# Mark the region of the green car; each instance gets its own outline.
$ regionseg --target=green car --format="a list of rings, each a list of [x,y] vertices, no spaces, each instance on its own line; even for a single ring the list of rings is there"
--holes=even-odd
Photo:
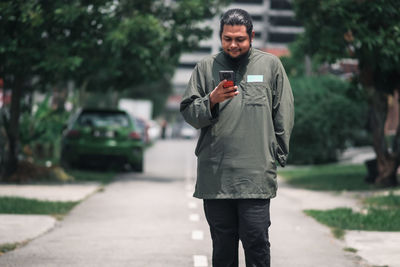
[[[135,171],[143,172],[144,150],[144,144],[143,139],[134,121],[125,111],[106,109],[82,109],[72,116],[64,133],[62,139],[61,162],[65,167],[72,167],[84,165],[91,165],[102,166],[110,164],[117,164],[120,166],[130,165]]]

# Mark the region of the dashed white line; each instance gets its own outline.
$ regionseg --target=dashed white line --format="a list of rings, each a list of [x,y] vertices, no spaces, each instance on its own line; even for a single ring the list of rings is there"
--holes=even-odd
[[[188,207],[191,209],[196,209],[198,206],[196,202],[192,201],[188,203]]]
[[[200,215],[198,214],[190,214],[189,219],[191,221],[196,222],[200,220]]]
[[[199,230],[195,230],[193,231],[192,232],[192,239],[195,240],[202,240],[204,239],[204,235],[203,231]]]
[[[193,256],[194,262],[194,267],[207,267],[208,265],[208,261],[206,256],[202,255],[195,255]]]

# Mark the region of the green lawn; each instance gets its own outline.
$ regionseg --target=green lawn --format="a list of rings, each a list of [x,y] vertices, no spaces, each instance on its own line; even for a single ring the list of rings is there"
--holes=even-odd
[[[78,202],[68,202],[48,201],[44,201],[33,199],[29,199],[17,197],[0,197],[0,213],[7,214],[39,214],[54,215],[58,216],[67,214]]]
[[[365,210],[361,213],[355,212],[348,208],[339,208],[328,210],[306,210],[305,213],[313,217],[320,222],[334,228],[337,228],[345,230],[357,230],[380,231],[400,231],[400,196],[396,195],[385,196],[373,197],[365,199]]]
[[[303,167],[292,167],[279,170],[278,174],[288,183],[296,187],[314,190],[326,190],[341,191],[345,190],[349,191],[362,190],[372,190],[377,188],[376,186],[365,183],[364,179],[367,173],[364,165],[346,165],[331,164],[327,165],[319,165]]]
[[[371,197],[364,199],[362,212],[355,212],[349,208],[339,208],[328,210],[305,210],[305,213],[322,223],[331,227],[335,236],[340,237],[344,235],[345,230],[393,231],[400,231],[400,196],[392,194],[384,196]],[[364,165],[347,165],[332,164],[328,165],[321,165],[302,167],[292,167],[285,169],[280,169],[278,174],[288,183],[293,186],[312,190],[331,191],[358,191],[383,189],[373,185],[365,183],[366,169]]]
[[[100,182],[103,184],[107,184],[111,182],[114,178],[116,174],[116,172],[110,171],[103,171],[105,172],[97,171],[79,170],[75,169],[69,169],[65,171],[74,178],[74,181],[83,182]]]
[[[18,247],[18,243],[8,243],[6,244],[1,244],[0,247],[0,256],[5,253],[13,250]]]

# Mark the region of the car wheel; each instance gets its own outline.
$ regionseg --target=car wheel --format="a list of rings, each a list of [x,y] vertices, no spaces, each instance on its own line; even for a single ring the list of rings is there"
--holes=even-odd
[[[143,159],[138,162],[133,164],[132,163],[133,170],[140,173],[143,173],[144,169],[144,164]]]

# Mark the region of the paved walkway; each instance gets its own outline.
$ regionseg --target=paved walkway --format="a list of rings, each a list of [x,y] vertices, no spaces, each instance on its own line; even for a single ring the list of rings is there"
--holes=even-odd
[[[296,238],[293,242],[302,242],[305,248],[310,246],[315,248],[315,244],[310,243],[310,240],[315,241],[312,237],[314,231],[319,232],[333,243],[342,248],[352,248],[357,250],[357,254],[345,253],[347,257],[359,265],[356,266],[377,266],[400,267],[400,232],[383,232],[361,231],[347,231],[343,242],[332,237],[329,228],[319,224],[313,219],[304,215],[301,210],[310,209],[331,209],[339,207],[349,207],[356,211],[360,211],[362,207],[360,200],[364,193],[362,192],[345,192],[341,193],[331,192],[323,192],[313,191],[291,187],[284,183],[280,183],[276,202],[286,201],[278,207],[284,207],[289,206],[292,212],[286,213],[285,217],[292,213],[298,215],[293,215],[293,218],[287,218],[286,227],[290,229],[295,227],[304,234],[303,238]],[[307,256],[310,256],[307,252],[300,254],[300,259],[304,259],[305,264],[297,266],[307,266]],[[288,233],[287,238],[290,239],[290,235],[296,231],[289,232],[281,228],[279,232]],[[279,209],[272,206],[272,212],[281,213]],[[284,242],[279,242],[280,238],[277,238],[278,246],[284,246]],[[338,265],[331,266],[348,266],[346,265],[340,265],[340,257],[338,257]],[[302,218],[303,223],[299,222],[299,218],[304,216],[308,218]],[[280,216],[272,214],[272,218]],[[319,247],[323,250],[317,253],[323,253],[324,248]],[[363,259],[356,259],[358,255]],[[327,266],[321,262],[321,266]],[[277,227],[284,227],[281,224]],[[309,223],[304,223],[307,219]]]
[[[94,193],[101,188],[101,185],[97,183],[87,183],[83,184],[46,185],[18,185],[0,184],[0,196],[17,197],[21,197],[41,200],[54,201],[81,201]],[[33,239],[45,233],[57,225],[57,221],[54,217],[46,215],[27,215],[5,214],[0,214],[0,245],[18,243],[22,243]]]
[[[150,220],[150,210],[155,207],[152,203],[153,198],[144,191],[145,183],[153,183],[152,188],[159,186],[158,194],[166,194],[162,198],[166,200],[165,204],[176,207],[167,210],[160,207],[156,212],[166,217],[173,210],[176,217],[180,216],[178,206],[179,201],[172,199],[181,193],[175,186],[172,193],[165,192],[165,185],[172,182],[171,177],[165,180],[158,178],[140,177],[135,181],[120,180],[106,187],[105,193],[97,194],[85,201],[84,205],[78,205],[60,224],[51,216],[23,215],[0,215],[0,244],[20,242],[42,236],[24,248],[0,257],[0,265],[5,266],[45,266],[48,259],[44,250],[59,248],[60,256],[57,261],[57,255],[51,255],[54,262],[68,267],[68,260],[83,261],[83,253],[71,258],[72,254],[65,250],[65,244],[71,243],[68,249],[77,253],[81,248],[74,251],[74,246],[80,245],[81,236],[90,233],[91,247],[86,246],[83,250],[86,254],[96,256],[98,252],[104,251],[105,255],[121,260],[126,256],[122,251],[113,256],[101,246],[103,237],[116,246],[133,239],[139,237],[145,240],[149,238],[145,233],[134,233],[134,228],[149,229],[143,222]],[[272,201],[271,210],[273,222],[271,227],[272,259],[272,266],[287,267],[287,266],[306,267],[321,266],[328,267],[383,266],[400,267],[400,232],[381,232],[347,231],[344,242],[333,238],[328,227],[322,225],[303,213],[303,209],[329,209],[339,207],[350,207],[358,211],[361,206],[358,193],[338,193],[320,192],[294,188],[280,182],[278,197]],[[80,185],[42,186],[32,185],[20,186],[0,185],[0,196],[11,195],[49,200],[74,201],[87,198],[101,187],[97,184]],[[128,210],[138,203],[149,203],[147,211],[142,214],[146,218],[137,218],[137,214],[133,214]],[[35,265],[30,265],[29,261],[19,265],[21,255],[32,257],[43,256]],[[172,250],[176,245],[168,244],[163,240],[153,240],[152,246],[170,246]],[[347,246],[357,250],[357,254],[343,251]],[[125,224],[123,220],[137,223],[136,227]],[[107,267],[107,262],[101,262],[102,257],[94,261]],[[165,219],[162,227],[169,229],[176,223],[165,225]],[[61,229],[46,233],[59,224]],[[113,266],[130,266],[125,262],[120,261],[121,265]],[[131,215],[120,218],[115,216],[120,214]],[[114,230],[110,232],[102,232],[110,227]],[[128,229],[128,234],[117,232]],[[100,209],[105,213],[99,214],[95,211]],[[119,223],[124,227],[113,227]],[[173,266],[166,263],[159,266]],[[150,251],[147,257],[151,260]],[[206,252],[209,248],[201,248]],[[313,263],[309,265],[312,257]]]
[[[355,266],[369,266],[366,261],[371,265],[396,267],[400,265],[400,254],[398,249],[400,245],[400,233],[353,231],[348,231],[344,242],[333,238],[329,229],[304,214],[301,210],[308,209],[328,209],[338,207],[347,207],[360,208],[360,202],[354,195],[312,191],[290,187],[281,182],[278,195],[273,201],[271,213],[273,220],[271,228],[271,237],[273,260],[273,266],[287,266],[288,258],[284,255],[292,255],[294,250],[301,248],[307,248],[297,253],[297,267],[309,267],[309,257],[314,257],[317,262],[314,266],[330,266],[334,267]],[[0,215],[0,244],[22,242],[44,234],[57,224],[56,220],[51,216],[29,215]],[[98,187],[94,185],[64,186],[21,186],[20,193],[16,188],[11,187],[17,195],[22,196],[21,192],[28,192],[25,188],[30,187],[28,197],[35,195],[40,198],[56,200],[58,195],[58,200],[68,200],[68,193],[74,200],[84,198],[96,191]],[[90,210],[86,209],[81,212],[75,211],[69,220],[79,222],[79,217],[85,217]],[[326,265],[326,254],[333,255],[337,260]],[[342,251],[346,247],[357,248],[357,254]],[[125,184],[114,184],[112,188],[125,186]],[[113,197],[124,196],[117,192]],[[52,196],[52,190],[58,193]],[[1,185],[0,192],[5,188]],[[76,193],[81,192],[80,198]],[[104,202],[113,202],[108,199]],[[361,256],[364,260],[360,259],[357,255]],[[43,197],[39,197],[41,193]]]

